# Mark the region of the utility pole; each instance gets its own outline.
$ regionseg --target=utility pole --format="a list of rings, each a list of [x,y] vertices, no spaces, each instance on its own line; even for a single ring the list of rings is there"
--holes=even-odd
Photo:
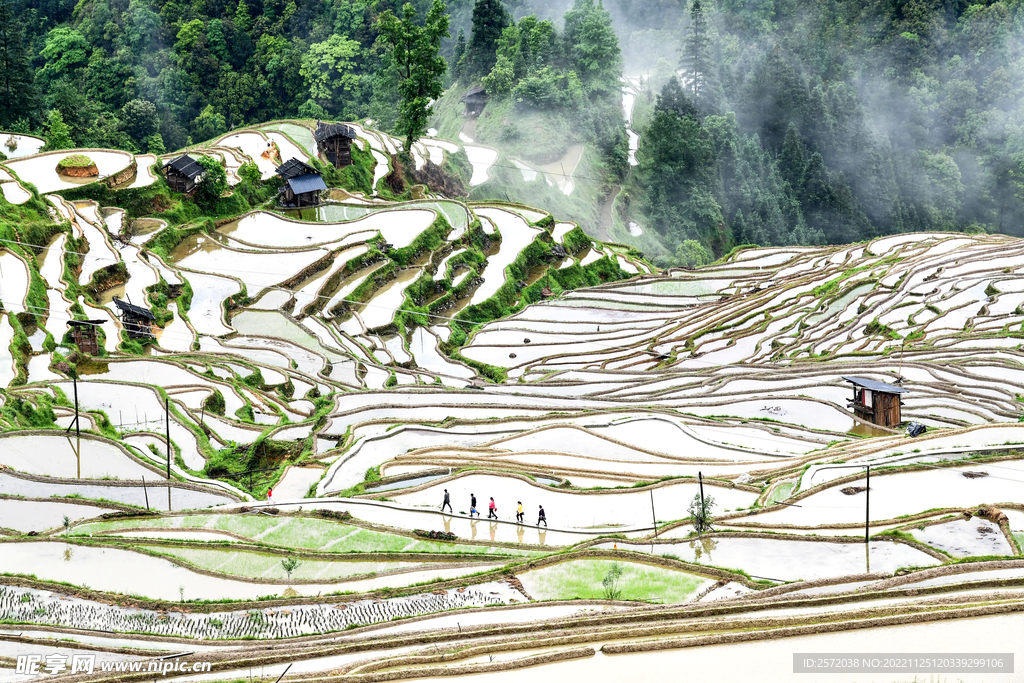
[[[865,491],[866,495],[865,520],[865,544],[868,544],[869,540],[869,524],[870,516],[869,512],[870,496],[870,464],[866,468],[866,487]]]
[[[652,519],[654,530],[654,535],[656,539],[658,532],[657,526],[655,510],[653,498],[653,489],[651,489],[650,493],[652,512]]]
[[[817,473],[824,470],[833,469],[866,468],[866,484],[865,491],[866,495],[865,504],[865,525],[864,542],[866,546],[869,542],[870,510],[870,464],[864,465],[843,465],[822,467],[815,471],[807,482],[810,482]]]
[[[73,381],[75,408],[75,416],[66,431],[66,435],[70,432],[71,426],[74,425],[76,430],[76,445],[72,447],[76,455],[77,467],[77,477],[81,479],[81,458],[79,408],[78,394],[77,389],[77,378],[73,376]]]
[[[171,448],[172,450],[169,427],[169,399],[165,397],[165,423],[167,447],[167,462],[166,477],[169,481],[171,477]]]
[[[79,413],[79,405],[77,387],[77,378],[73,376],[73,392],[75,404],[75,416],[72,422],[66,430],[66,434],[69,433],[72,425],[76,428],[76,437],[80,438]]]
[[[704,494],[702,477],[702,473],[700,470],[698,473],[700,500],[700,509],[702,517],[701,516],[699,533],[703,533],[706,521],[704,517],[705,515]]]
[[[895,384],[902,385],[903,380],[902,373],[902,366],[905,352],[905,348],[907,341],[905,337],[901,345],[900,361],[899,368],[897,375],[897,379]]]

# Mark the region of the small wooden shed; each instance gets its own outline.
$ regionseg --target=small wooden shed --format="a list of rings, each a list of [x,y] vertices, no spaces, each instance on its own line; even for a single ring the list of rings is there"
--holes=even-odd
[[[351,141],[356,138],[355,130],[350,126],[339,123],[326,123],[318,120],[314,136],[318,151],[337,169],[352,164],[351,153]]]
[[[71,328],[71,335],[74,342],[80,351],[92,355],[99,355],[99,346],[97,336],[97,330],[104,320],[100,319],[93,320],[70,320],[66,322],[67,326]]]
[[[895,385],[859,377],[841,377],[854,386],[854,397],[848,404],[853,410],[857,417],[882,427],[890,428],[898,426],[902,422],[900,394],[908,393],[908,390]]]
[[[488,96],[486,90],[480,86],[474,86],[467,91],[460,101],[465,104],[465,116],[475,118],[480,116],[488,101]]]
[[[198,162],[186,154],[178,157],[168,162],[163,166],[162,171],[171,190],[187,194],[193,192],[202,176],[204,169]]]
[[[279,204],[284,207],[299,208],[319,205],[322,193],[328,189],[319,172],[307,164],[297,159],[290,159],[274,170],[285,182],[279,192]]]
[[[113,301],[119,310],[121,320],[125,330],[132,339],[153,338],[152,326],[155,321],[155,317],[149,309],[135,305],[114,297]]]

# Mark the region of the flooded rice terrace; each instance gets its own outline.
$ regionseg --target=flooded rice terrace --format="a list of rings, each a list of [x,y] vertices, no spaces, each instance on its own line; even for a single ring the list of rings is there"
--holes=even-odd
[[[626,660],[648,668],[695,661],[724,648],[754,652],[776,638],[823,638],[843,649],[866,624],[917,644],[921,635],[1017,618],[1024,609],[1024,539],[1021,315],[1024,247],[1015,237],[926,233],[884,237],[859,246],[745,248],[703,268],[659,270],[636,251],[595,240],[565,217],[514,203],[453,199],[420,185],[401,202],[384,185],[403,142],[365,123],[351,126],[351,150],[366,177],[308,208],[284,211],[273,198],[250,211],[183,223],[165,205],[149,211],[126,198],[153,193],[196,212],[194,200],[169,190],[153,156],[89,149],[100,176],[70,180],[55,168],[71,151],[36,153],[43,141],[21,135],[0,168],[2,195],[53,227],[0,250],[0,617],[8,622],[0,674],[15,676],[15,656],[37,646],[127,659],[173,650],[216,658],[214,678],[244,679],[249,668],[326,680],[355,674],[393,679],[574,674]],[[268,180],[286,160],[310,162],[326,147],[314,121],[292,120],[239,129],[189,151],[224,160],[234,191],[244,160]],[[486,196],[500,163],[528,183],[543,173],[565,196],[577,196],[574,174],[589,152],[577,145],[551,166],[532,167],[476,142],[475,119],[467,119],[460,141],[423,138],[413,146],[416,170],[466,152],[474,198]],[[621,85],[631,164],[638,162],[633,126],[646,81],[628,78]],[[61,198],[60,193],[111,177],[100,202]]]

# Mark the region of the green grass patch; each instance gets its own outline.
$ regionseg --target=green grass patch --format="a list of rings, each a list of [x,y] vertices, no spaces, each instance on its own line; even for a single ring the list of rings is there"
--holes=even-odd
[[[87,168],[95,165],[94,161],[86,155],[82,154],[73,154],[61,160],[57,165],[58,173],[61,169],[82,168]]]
[[[529,551],[522,551],[506,548],[419,540],[411,537],[366,529],[325,519],[286,516],[206,515],[201,514],[176,517],[153,517],[88,523],[73,528],[70,534],[82,536],[106,531],[156,527],[230,532],[259,543],[274,546],[322,552],[344,553],[393,552],[514,555],[534,555]]]
[[[789,498],[796,486],[796,482],[783,482],[774,487],[771,493],[765,502],[767,506],[785,500]]]
[[[283,555],[277,554],[214,548],[182,548],[162,546],[137,546],[141,549],[153,554],[170,556],[184,561],[201,569],[250,578],[289,579],[289,575],[282,564]],[[416,562],[394,562],[339,560],[319,560],[300,559],[290,578],[329,580],[376,573],[390,570],[417,567]]]
[[[670,569],[633,562],[620,562],[608,560],[572,560],[517,575],[528,592],[536,600],[601,599],[608,597],[604,581],[616,564],[623,571],[613,589],[619,591],[618,599],[671,603],[683,603],[706,582],[705,578]]]

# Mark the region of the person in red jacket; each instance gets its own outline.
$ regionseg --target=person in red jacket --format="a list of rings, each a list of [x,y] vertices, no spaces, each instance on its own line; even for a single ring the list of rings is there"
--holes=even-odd
[[[489,513],[488,518],[498,519],[496,512],[496,505],[493,497],[491,497],[489,504]]]

